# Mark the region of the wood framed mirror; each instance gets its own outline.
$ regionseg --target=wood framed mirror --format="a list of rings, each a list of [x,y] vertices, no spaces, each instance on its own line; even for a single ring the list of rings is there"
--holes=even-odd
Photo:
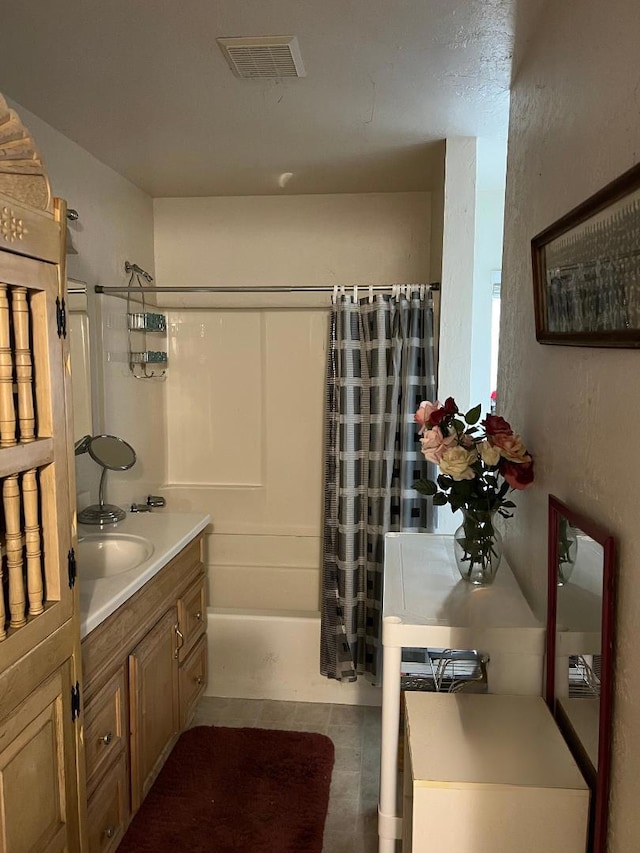
[[[611,749],[612,696],[614,651],[614,596],[616,565],[616,547],[614,538],[598,524],[571,509],[551,494],[549,506],[546,700],[592,792],[588,852],[605,853],[606,845]]]

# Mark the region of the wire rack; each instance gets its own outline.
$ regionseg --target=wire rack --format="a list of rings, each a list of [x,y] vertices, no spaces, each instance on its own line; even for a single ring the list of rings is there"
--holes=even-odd
[[[401,677],[401,690],[420,690],[434,692],[488,692],[487,669],[490,656],[476,650],[432,649],[404,649],[402,654]]]
[[[600,678],[601,656],[586,656],[578,655],[569,657],[569,698],[592,697],[596,697],[600,695]]]

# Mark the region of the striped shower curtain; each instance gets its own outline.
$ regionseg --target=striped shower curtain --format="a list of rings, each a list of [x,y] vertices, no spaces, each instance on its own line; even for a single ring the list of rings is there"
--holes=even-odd
[[[354,681],[361,674],[376,684],[379,672],[384,533],[391,531],[433,531],[433,505],[411,487],[417,478],[434,475],[421,455],[413,415],[422,399],[435,400],[434,314],[432,296],[423,286],[398,295],[379,295],[354,302],[349,295],[340,295],[331,313],[326,394],[324,514],[321,645],[320,673],[342,681]]]

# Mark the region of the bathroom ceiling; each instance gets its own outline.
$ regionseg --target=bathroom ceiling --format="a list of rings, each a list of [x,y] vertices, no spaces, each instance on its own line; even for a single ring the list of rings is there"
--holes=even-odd
[[[408,191],[430,189],[441,151],[441,140],[452,135],[476,136],[499,148],[505,141],[517,0],[181,0],[66,0],[62,2],[24,1],[4,4],[0,29],[0,91],[56,128],[154,197]],[[307,75],[300,79],[239,79],[232,74],[216,42],[217,37],[296,35]]]

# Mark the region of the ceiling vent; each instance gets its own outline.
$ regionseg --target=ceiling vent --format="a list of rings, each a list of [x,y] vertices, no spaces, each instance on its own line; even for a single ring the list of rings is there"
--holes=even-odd
[[[276,79],[290,77],[302,77],[306,76],[297,38],[293,36],[274,36],[258,38],[219,38],[217,41],[233,73],[239,78],[265,78]]]

